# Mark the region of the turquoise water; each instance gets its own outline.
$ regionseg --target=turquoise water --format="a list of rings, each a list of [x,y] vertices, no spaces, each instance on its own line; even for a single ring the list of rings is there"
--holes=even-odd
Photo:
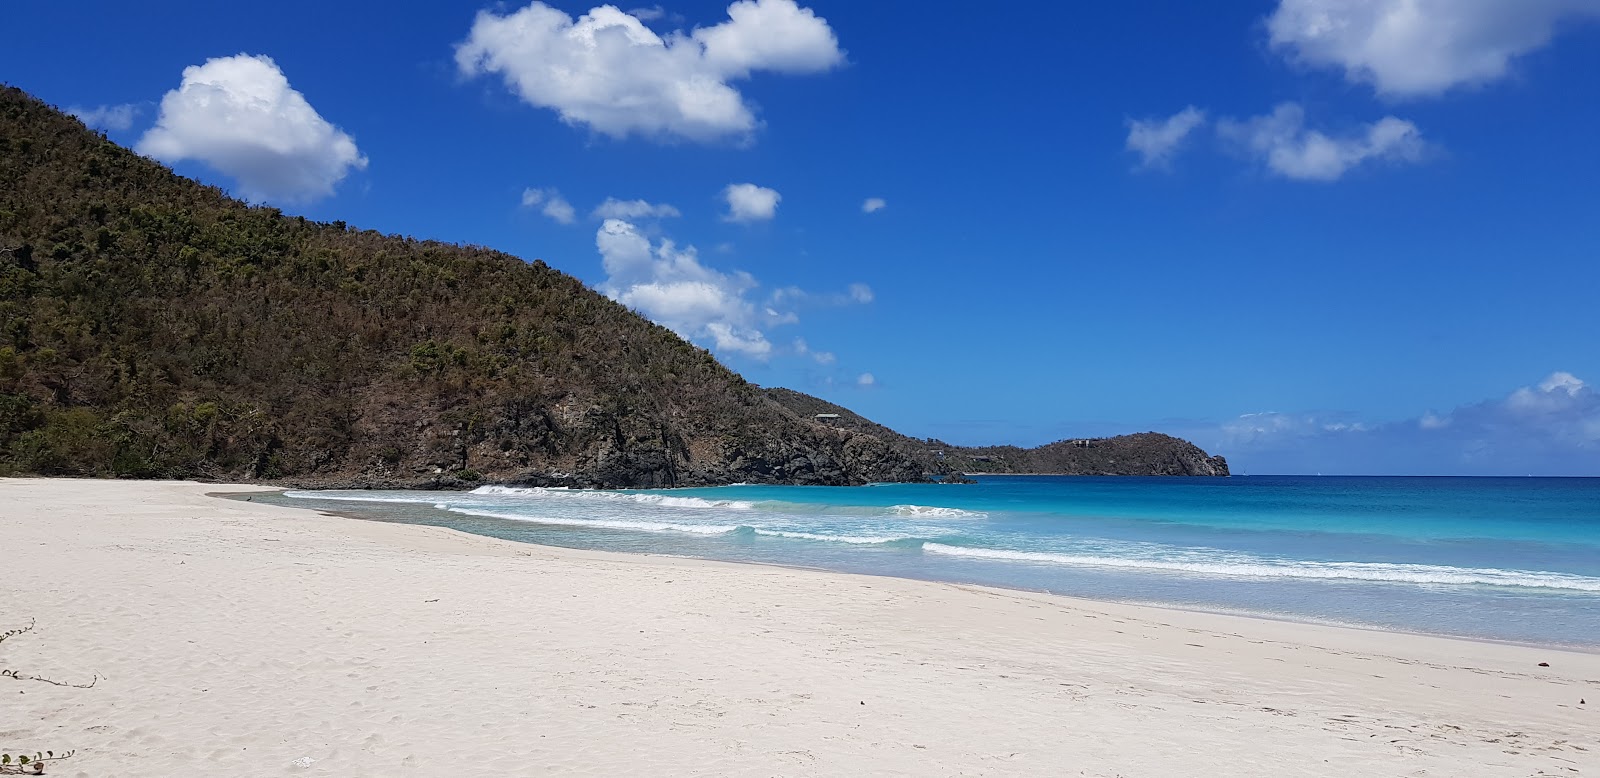
[[[333,508],[379,519],[448,526],[470,532],[547,545],[809,566],[843,571],[988,584],[1078,596],[1502,640],[1600,648],[1600,479],[1283,477],[1183,478],[990,477],[974,485],[889,484],[854,488],[746,486],[675,490],[604,492],[486,486],[472,492],[290,491],[278,499],[296,505]]]

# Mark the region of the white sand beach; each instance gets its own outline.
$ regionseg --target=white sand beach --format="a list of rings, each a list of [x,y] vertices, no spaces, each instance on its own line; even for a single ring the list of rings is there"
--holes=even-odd
[[[0,677],[0,751],[77,749],[49,775],[325,776],[650,775],[1467,776],[1600,775],[1600,655],[1130,606],[979,587],[669,558],[571,551],[512,543],[443,529],[364,521],[206,496],[255,488],[190,483],[0,479],[0,631],[35,625],[0,644],[0,668],[90,688]]]

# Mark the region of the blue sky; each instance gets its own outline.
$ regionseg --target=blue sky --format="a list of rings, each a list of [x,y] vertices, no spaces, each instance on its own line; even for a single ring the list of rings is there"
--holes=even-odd
[[[1600,474],[1600,262],[1600,100],[1600,1],[1273,0],[1245,3],[1029,3],[1007,8],[779,0],[597,7],[590,3],[479,3],[73,4],[23,1],[6,9],[14,39],[0,51],[0,78],[78,114],[116,140],[239,195],[311,217],[424,238],[479,244],[546,261],[701,343],[752,381],[819,394],[910,434],[958,442],[1037,444],[1064,437],[1155,429],[1187,436],[1248,472]]]

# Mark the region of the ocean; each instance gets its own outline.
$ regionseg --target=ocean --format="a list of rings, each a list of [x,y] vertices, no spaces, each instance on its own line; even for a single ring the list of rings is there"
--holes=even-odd
[[[980,476],[973,485],[884,484],[861,487],[736,486],[650,491],[595,491],[487,486],[468,492],[376,491],[290,491],[267,499],[390,521],[436,525],[516,541],[566,547],[812,567],[839,571],[990,585],[1100,599],[1296,620],[1600,650],[1600,479],[1241,476],[1226,478]]]

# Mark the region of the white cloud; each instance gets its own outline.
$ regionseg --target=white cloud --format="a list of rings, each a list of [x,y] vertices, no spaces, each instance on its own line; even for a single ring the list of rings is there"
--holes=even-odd
[[[774,348],[759,327],[761,315],[745,295],[759,284],[747,272],[723,273],[702,265],[693,246],[680,249],[669,239],[655,245],[632,223],[608,218],[597,231],[596,242],[608,279],[598,287],[602,293],[689,339],[710,340],[715,349],[766,360]]]
[[[1185,430],[1203,446],[1228,456],[1233,463],[1256,472],[1390,473],[1399,474],[1543,474],[1594,475],[1600,472],[1600,392],[1569,372],[1556,372],[1537,384],[1518,388],[1503,397],[1458,407],[1446,413],[1430,411],[1415,418],[1385,423],[1361,422],[1348,413],[1250,413],[1211,429]]]
[[[682,214],[673,206],[668,204],[653,204],[641,199],[624,201],[609,197],[592,211],[591,218],[598,219],[617,219],[625,221],[635,221],[647,219],[676,218]]]
[[[1505,76],[1512,59],[1547,45],[1561,22],[1600,15],[1600,0],[1282,0],[1266,22],[1271,45],[1303,65],[1343,68],[1348,81],[1372,84],[1381,95],[1404,97],[1434,95],[1460,85],[1488,83]]]
[[[1421,428],[1452,440],[1468,437],[1474,448],[1503,449],[1536,449],[1545,454],[1557,454],[1563,451],[1581,454],[1567,466],[1580,464],[1585,456],[1591,461],[1592,473],[1600,472],[1600,392],[1569,372],[1557,371],[1536,385],[1518,388],[1504,398],[1461,407],[1445,415],[1426,414]]]
[[[829,304],[852,303],[851,291],[819,296],[791,286],[774,290],[760,302],[760,283],[746,271],[721,271],[704,265],[694,246],[680,246],[668,238],[653,242],[643,229],[625,220],[607,218],[596,232],[596,243],[607,278],[596,287],[600,292],[686,338],[710,344],[714,350],[766,360],[777,351],[766,334],[766,329],[799,323],[794,307],[817,301]],[[837,360],[831,352],[812,351],[802,337],[792,340],[792,352],[826,365]],[[870,289],[858,283],[859,288],[870,297]]]
[[[864,388],[872,387],[876,385],[876,380],[873,374],[869,372],[860,374],[857,379],[857,385]]]
[[[1574,397],[1586,387],[1586,383],[1572,374],[1564,371],[1559,371],[1552,374],[1538,386],[1541,391],[1547,393],[1563,392],[1569,397]]]
[[[711,27],[694,30],[691,37],[704,46],[704,59],[714,72],[742,76],[756,70],[771,70],[790,73],[809,73],[825,71],[842,63],[844,58],[834,33],[825,21],[808,8],[801,8],[792,0],[740,0],[728,6],[729,21]]]
[[[850,284],[845,291],[829,293],[813,293],[795,286],[780,287],[772,291],[769,298],[769,305],[780,305],[844,306],[855,304],[867,304],[873,302],[875,295],[870,286],[860,282]]]
[[[730,211],[723,219],[733,222],[749,222],[773,219],[782,196],[775,190],[749,183],[731,184],[724,189],[723,194]]]
[[[826,71],[842,63],[845,57],[828,22],[790,0],[739,0],[728,7],[729,19],[713,26],[656,35],[640,19],[657,17],[649,10],[627,14],[610,5],[597,6],[577,20],[539,1],[505,15],[490,10],[480,11],[467,38],[456,50],[457,68],[466,76],[497,74],[528,104],[554,110],[569,124],[586,126],[608,136],[680,137],[702,142],[728,138],[748,138],[759,125],[751,108],[730,82],[760,71],[799,74]]]
[[[555,188],[526,188],[522,194],[521,203],[524,208],[540,208],[543,215],[559,223],[567,225],[573,224],[576,219],[576,210]]]
[[[631,9],[627,11],[628,14],[645,22],[657,21],[666,17],[667,13],[663,7],[659,4],[651,7],[643,7]]]
[[[1586,383],[1568,372],[1554,372],[1536,387],[1522,387],[1513,392],[1505,401],[1505,409],[1520,416],[1536,416],[1562,412],[1569,409],[1587,390]],[[1594,394],[1591,389],[1587,394]]]
[[[1423,430],[1441,429],[1449,426],[1451,422],[1450,418],[1446,416],[1440,416],[1430,411],[1422,416],[1418,421],[1418,426]]]
[[[1129,132],[1126,141],[1126,148],[1141,155],[1141,168],[1167,168],[1172,158],[1188,136],[1207,121],[1203,111],[1192,105],[1165,119],[1128,120]]]
[[[883,198],[872,197],[865,200],[862,206],[862,212],[870,214],[886,208],[886,202]]]
[[[86,126],[105,130],[124,131],[130,129],[135,118],[141,111],[140,106],[133,104],[120,104],[118,105],[104,105],[88,108],[73,105],[67,109],[67,113],[79,118]]]
[[[137,152],[171,164],[186,159],[196,159],[237,180],[244,196],[251,199],[301,201],[328,196],[351,169],[365,169],[367,162],[352,138],[319,115],[269,57],[242,55],[218,58],[184,69],[180,86],[164,95],[157,123],[136,145]]]
[[[803,356],[808,356],[821,365],[833,365],[836,361],[836,357],[833,353],[824,351],[815,351],[811,349],[806,341],[802,338],[797,337],[793,341],[792,347],[796,354]]]
[[[1306,128],[1304,110],[1296,103],[1283,103],[1269,114],[1244,120],[1224,119],[1217,121],[1217,131],[1221,137],[1236,144],[1261,161],[1273,172],[1286,178],[1301,180],[1333,181],[1343,176],[1350,169],[1368,161],[1386,161],[1396,163],[1414,163],[1420,161],[1426,148],[1419,129],[1410,122],[1389,116],[1365,126],[1358,132],[1341,137],[1332,137],[1320,131]]]
[[[1338,431],[1343,422],[1331,420],[1327,415],[1282,413],[1274,411],[1245,413],[1220,425],[1226,447],[1238,447],[1311,437],[1327,432]]]

